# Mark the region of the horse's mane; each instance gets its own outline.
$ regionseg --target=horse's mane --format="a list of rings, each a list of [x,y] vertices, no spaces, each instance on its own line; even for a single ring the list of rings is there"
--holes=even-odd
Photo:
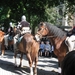
[[[49,30],[53,35],[53,36],[61,38],[66,37],[66,32],[59,28],[54,25],[51,24],[47,22],[45,22],[46,25]]]

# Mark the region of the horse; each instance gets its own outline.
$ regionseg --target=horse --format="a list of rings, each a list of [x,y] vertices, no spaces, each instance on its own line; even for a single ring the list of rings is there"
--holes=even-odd
[[[68,47],[65,42],[65,41],[67,37],[67,33],[61,29],[47,22],[40,22],[37,33],[35,35],[36,40],[39,41],[40,41],[41,38],[45,36],[49,39],[50,39],[50,40],[54,47],[54,53],[57,57],[58,59],[59,65],[61,68],[61,64],[64,58],[69,50],[68,51]]]
[[[5,43],[4,38],[5,32],[4,32],[0,30],[0,43],[1,55],[2,57],[5,53]]]
[[[19,51],[21,55],[20,60],[20,65],[17,67],[21,67],[22,63],[23,54],[26,54],[29,64],[30,70],[30,75],[34,75],[32,74],[36,75],[37,73],[37,66],[38,58],[39,46],[39,42],[37,42],[34,38],[34,36],[30,33],[25,33],[22,38],[20,42],[19,43],[15,42],[17,41],[16,37],[17,39],[17,34],[14,38],[14,50],[15,56],[14,54],[15,61],[15,65],[17,65],[16,60],[16,58]],[[34,70],[33,72],[33,67],[32,66],[34,61],[35,65]]]

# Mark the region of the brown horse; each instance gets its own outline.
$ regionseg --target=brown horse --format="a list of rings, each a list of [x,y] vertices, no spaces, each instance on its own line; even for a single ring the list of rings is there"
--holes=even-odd
[[[4,41],[4,37],[5,33],[4,32],[0,30],[0,43],[1,55],[2,57],[5,53],[5,47],[4,43],[6,43]]]
[[[66,37],[66,32],[59,28],[55,26],[50,24],[50,23],[45,22],[41,22],[39,25],[39,29],[36,34],[35,37],[37,40],[38,41],[43,37],[45,36],[50,39],[51,42],[54,46],[54,52],[58,59],[59,63],[61,63],[65,56],[68,50],[68,48],[66,44],[65,45],[65,40],[67,36]]]
[[[35,40],[34,39],[33,35],[32,35],[29,33],[25,33],[22,39],[19,43],[16,44],[16,37],[14,37],[14,47],[15,51],[14,49],[15,53],[15,63],[16,65],[16,60],[17,52],[21,51],[20,52],[21,54],[20,63],[19,67],[21,67],[22,60],[23,56],[23,54],[26,54],[27,57],[29,62],[30,70],[30,75],[33,75],[33,70],[32,66],[33,62],[35,62],[34,73],[35,74],[37,74],[37,70],[36,70],[38,59],[38,58],[39,44],[40,43]]]

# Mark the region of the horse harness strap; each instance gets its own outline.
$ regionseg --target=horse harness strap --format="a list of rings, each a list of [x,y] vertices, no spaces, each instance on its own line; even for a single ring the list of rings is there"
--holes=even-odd
[[[56,36],[47,36],[48,38],[51,37],[49,38],[54,38]]]

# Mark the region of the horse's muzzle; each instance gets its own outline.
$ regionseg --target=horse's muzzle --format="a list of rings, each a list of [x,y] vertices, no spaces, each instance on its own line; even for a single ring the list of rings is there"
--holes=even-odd
[[[40,41],[40,39],[39,35],[35,35],[35,37],[36,41]]]

